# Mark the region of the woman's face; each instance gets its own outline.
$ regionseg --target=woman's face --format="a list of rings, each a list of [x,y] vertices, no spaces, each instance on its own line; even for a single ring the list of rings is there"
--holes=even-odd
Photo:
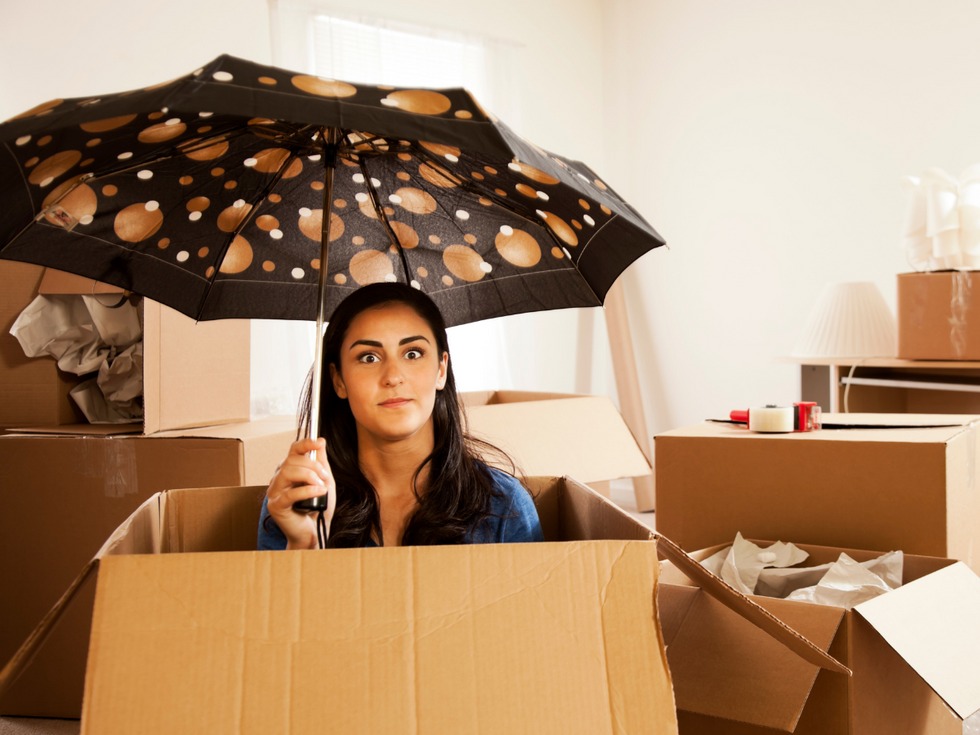
[[[363,311],[352,320],[342,343],[338,365],[330,365],[331,377],[337,396],[348,401],[360,434],[366,432],[380,442],[401,441],[418,435],[423,429],[431,434],[431,418],[437,390],[444,388],[447,376],[448,354],[439,352],[435,337],[428,323],[408,305],[398,302]]]

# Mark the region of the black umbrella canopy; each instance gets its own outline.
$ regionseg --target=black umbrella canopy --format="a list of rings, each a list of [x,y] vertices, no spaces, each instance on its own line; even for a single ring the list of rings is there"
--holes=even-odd
[[[48,102],[0,125],[0,181],[6,205],[0,213],[0,257],[37,263],[76,273],[138,292],[198,319],[237,318],[316,319],[320,267],[325,267],[325,313],[358,286],[385,280],[410,283],[435,299],[450,325],[544,309],[598,305],[619,274],[638,257],[664,242],[651,226],[582,163],[548,153],[525,140],[487,113],[462,89],[426,90],[347,84],[222,56],[196,72],[165,84],[124,93]],[[320,250],[325,230],[329,248]]]

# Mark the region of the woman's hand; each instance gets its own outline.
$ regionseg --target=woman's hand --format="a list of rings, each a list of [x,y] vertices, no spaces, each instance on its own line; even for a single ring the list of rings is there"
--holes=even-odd
[[[287,538],[287,549],[315,549],[317,545],[315,514],[295,512],[292,507],[295,502],[321,496],[330,493],[327,514],[331,517],[335,500],[335,484],[325,453],[325,439],[302,439],[292,444],[286,457],[275,473],[266,491],[268,512]],[[309,454],[315,450],[316,460],[312,459]]]

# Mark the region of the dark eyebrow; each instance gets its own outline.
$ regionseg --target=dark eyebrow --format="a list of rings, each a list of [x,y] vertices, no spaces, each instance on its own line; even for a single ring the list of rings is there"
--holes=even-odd
[[[358,340],[351,344],[350,350],[354,349],[356,346],[361,345],[379,348],[383,346],[380,342],[369,340]],[[399,346],[402,346],[418,340],[429,342],[427,338],[422,335],[414,335],[416,336],[406,337],[399,341]]]

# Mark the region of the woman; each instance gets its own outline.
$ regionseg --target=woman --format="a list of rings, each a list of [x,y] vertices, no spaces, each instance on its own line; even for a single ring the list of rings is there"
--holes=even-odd
[[[530,494],[512,475],[488,467],[482,456],[502,453],[464,433],[443,318],[434,303],[419,291],[404,284],[380,283],[357,289],[338,306],[330,319],[324,343],[324,363],[328,368],[321,387],[321,432],[325,438],[297,440],[267,488],[259,531],[259,549],[308,549],[317,547],[315,516],[293,511],[293,503],[335,491],[336,503],[328,546],[343,547],[539,541],[544,539]],[[310,394],[308,385],[300,426],[309,426]]]

